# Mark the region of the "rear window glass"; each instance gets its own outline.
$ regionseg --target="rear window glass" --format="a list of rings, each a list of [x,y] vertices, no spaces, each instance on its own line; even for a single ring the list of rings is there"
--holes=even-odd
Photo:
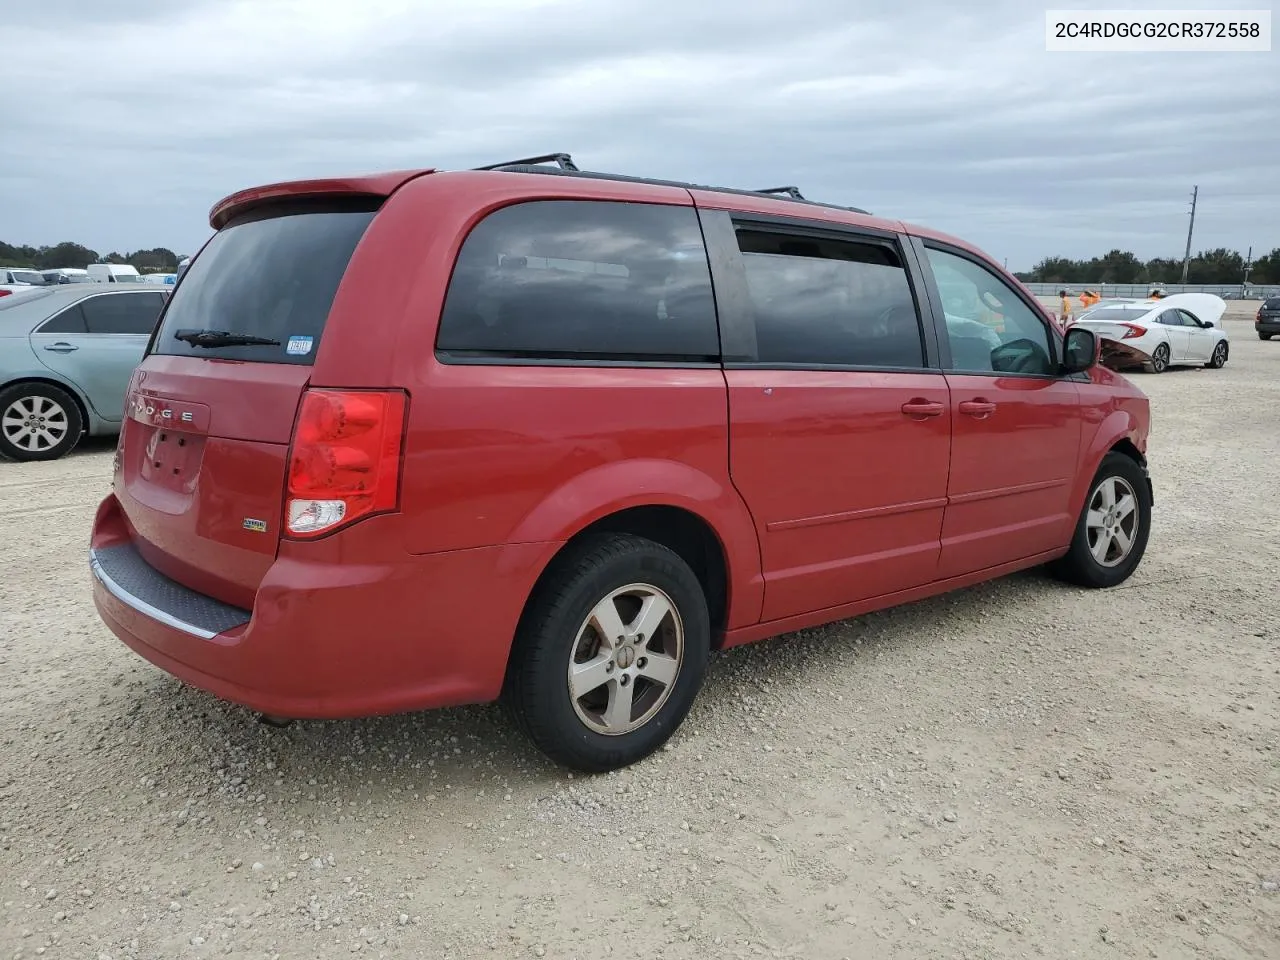
[[[187,269],[173,296],[151,348],[154,354],[280,363],[313,364],[333,300],[354,250],[376,213],[371,204],[358,206],[309,204],[265,211],[234,220],[215,235]],[[217,335],[224,333],[276,342],[222,345]],[[190,342],[202,337],[207,345]]]
[[[1265,309],[1272,310],[1280,309],[1280,297],[1275,297],[1265,300],[1263,306]]]
[[[699,361],[717,358],[719,351],[717,322],[707,258],[695,210],[685,207],[605,201],[533,201],[502,208],[485,219],[469,235],[458,258],[443,311],[437,346],[448,358],[477,357],[555,360],[577,359]]]

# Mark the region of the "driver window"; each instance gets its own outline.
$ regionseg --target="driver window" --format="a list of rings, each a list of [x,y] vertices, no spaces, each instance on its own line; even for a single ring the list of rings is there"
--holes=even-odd
[[[1042,321],[1003,280],[987,269],[968,259],[927,247],[928,258],[941,296],[952,357],[951,370],[980,373],[992,372],[1019,375],[1054,375],[1057,371],[1048,329]]]

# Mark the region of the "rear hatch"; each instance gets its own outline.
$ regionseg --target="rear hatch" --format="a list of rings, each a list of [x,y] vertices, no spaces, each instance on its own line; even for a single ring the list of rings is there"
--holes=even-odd
[[[362,198],[280,200],[238,215],[225,224],[194,259],[173,294],[142,363],[131,382],[116,469],[115,490],[139,553],[156,569],[189,588],[247,610],[278,549],[291,434],[302,393],[307,386],[335,295],[356,247],[374,217],[379,200]]]

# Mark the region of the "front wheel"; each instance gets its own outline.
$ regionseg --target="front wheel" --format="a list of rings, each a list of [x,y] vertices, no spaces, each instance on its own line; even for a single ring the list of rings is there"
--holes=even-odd
[[[1227,361],[1228,357],[1228,346],[1226,340],[1220,340],[1216,345],[1209,361],[1206,366],[1212,369],[1219,369],[1223,367]]]
[[[709,653],[710,623],[706,599],[698,579],[683,559],[666,547],[632,534],[591,536],[556,559],[536,591],[518,629],[503,695],[515,718],[539,749],[560,764],[584,772],[604,772],[633,764],[661,747],[685,718],[702,683]]]
[[[1096,474],[1075,530],[1069,552],[1049,569],[1061,579],[1088,588],[1113,587],[1127,580],[1138,566],[1145,552],[1150,530],[1152,500],[1147,478],[1133,458],[1112,451],[1105,456]]]

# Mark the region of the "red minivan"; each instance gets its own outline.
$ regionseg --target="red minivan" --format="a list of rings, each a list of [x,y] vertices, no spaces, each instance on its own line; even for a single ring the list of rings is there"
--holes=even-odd
[[[96,513],[90,556],[97,609],[109,628],[143,657],[186,682],[274,718],[350,718],[503,699],[535,743],[556,761],[588,772],[617,768],[652,753],[686,717],[712,651],[864,613],[1044,564],[1072,583],[1107,588],[1128,579],[1146,550],[1153,501],[1145,465],[1149,402],[1128,380],[1096,365],[1097,341],[1088,329],[1061,330],[1017,281],[970,245],[939,233],[785,193],[734,190],[581,171],[563,154],[468,171],[416,171],[272,185],[231,195],[210,213],[215,233],[180,281],[130,385],[112,489]]]

